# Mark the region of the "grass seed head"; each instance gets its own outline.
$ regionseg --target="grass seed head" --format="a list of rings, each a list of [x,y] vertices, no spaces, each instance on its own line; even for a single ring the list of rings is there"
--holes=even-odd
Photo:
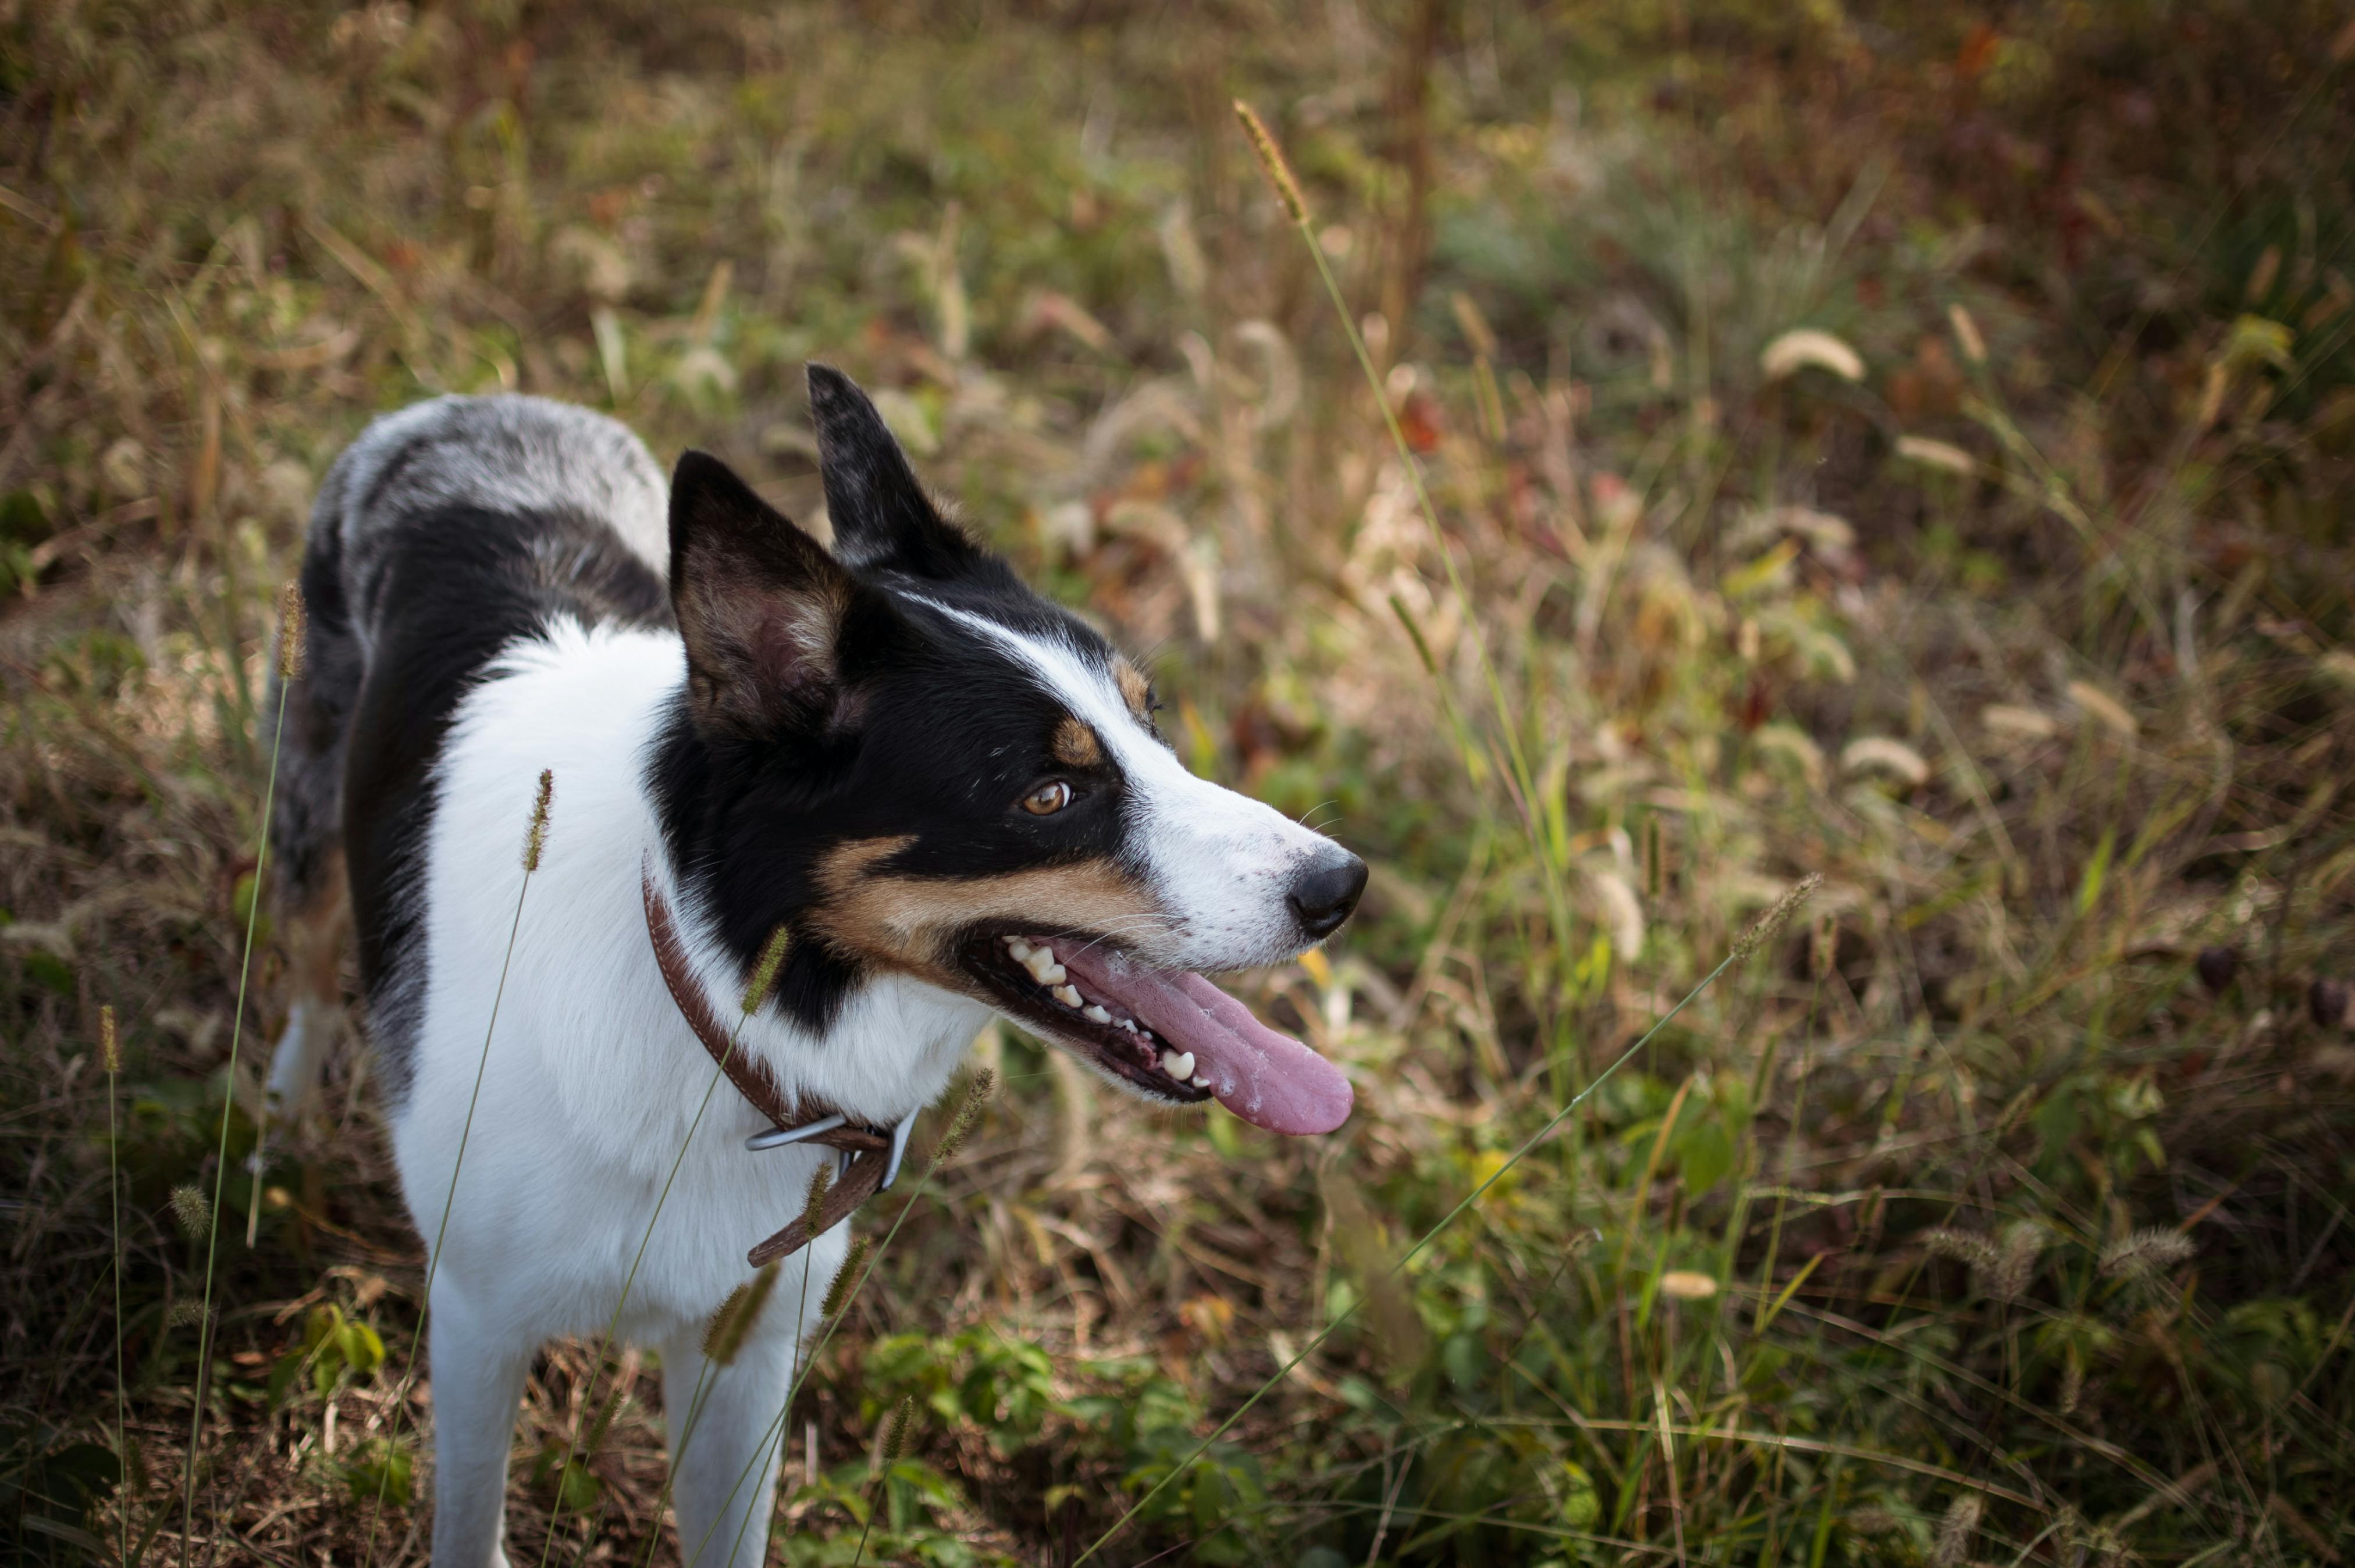
[[[1994,1299],[2006,1303],[2017,1302],[2023,1294],[2032,1276],[2035,1264],[2050,1239],[2043,1226],[2035,1220],[2022,1220],[2007,1229],[1994,1264],[1980,1271],[1982,1288]]]
[[[788,933],[785,926],[780,925],[771,935],[762,950],[741,999],[741,1011],[746,1016],[758,1012],[770,994],[788,946]]]
[[[626,1402],[627,1396],[626,1389],[617,1382],[594,1416],[582,1440],[580,1457],[584,1461],[601,1452],[614,1420]]]
[[[1747,959],[1781,931],[1795,913],[1812,897],[1823,880],[1821,873],[1808,873],[1785,891],[1771,908],[1737,940],[1732,955],[1732,962],[1738,963]]]
[[[303,673],[306,649],[307,620],[305,606],[299,581],[290,580],[283,587],[281,597],[281,615],[278,654],[278,672],[282,681],[291,682]]]
[[[1984,1501],[1976,1492],[1967,1492],[1957,1497],[1948,1508],[1940,1523],[1931,1560],[1939,1568],[1954,1568],[1966,1560],[1967,1550],[1976,1533]]]
[[[995,1072],[985,1066],[975,1074],[959,1107],[936,1147],[933,1162],[935,1168],[946,1163],[958,1150],[968,1137],[980,1113],[995,1091]]]
[[[1974,366],[1984,365],[1987,357],[1987,346],[1974,318],[1961,304],[1955,302],[1948,307],[1950,325],[1966,358]]]
[[[2169,1227],[2151,1227],[2137,1231],[2104,1250],[2100,1265],[2100,1273],[2112,1277],[2126,1275],[2145,1277],[2155,1275],[2190,1260],[2196,1250],[2190,1238]]]
[[[173,1303],[166,1316],[167,1327],[176,1329],[202,1327],[209,1320],[210,1309],[202,1300],[196,1298],[182,1298]]]
[[[1694,1270],[1668,1270],[1659,1276],[1658,1284],[1660,1293],[1677,1300],[1705,1300],[1716,1295],[1720,1287],[1714,1277],[1707,1273]]]
[[[192,1183],[182,1183],[172,1190],[169,1202],[176,1221],[186,1237],[192,1242],[201,1240],[209,1233],[211,1223],[211,1208],[202,1190]]]
[[[821,1315],[828,1319],[837,1318],[847,1306],[859,1281],[871,1245],[868,1237],[858,1236],[854,1239],[821,1304]]]
[[[1279,147],[1265,123],[1250,105],[1239,98],[1233,103],[1234,111],[1269,179],[1295,225],[1306,225],[1308,214],[1303,194]]]
[[[1890,1510],[1876,1504],[1858,1509],[1848,1514],[1846,1521],[1849,1529],[1861,1535],[1874,1537],[1891,1534],[1902,1528],[1902,1521]]]
[[[806,1235],[813,1239],[819,1234],[824,1203],[831,1190],[835,1169],[831,1161],[822,1161],[813,1173],[806,1193],[804,1221]]]
[[[751,1280],[737,1284],[708,1322],[701,1347],[705,1358],[717,1365],[732,1365],[772,1295],[780,1266],[774,1260],[759,1269]]]
[[[540,773],[522,859],[522,865],[527,874],[536,873],[539,866],[546,841],[553,789],[552,769],[544,768]]]
[[[121,1055],[115,1012],[111,1004],[101,1005],[100,1015],[100,1057],[102,1070],[111,1075],[119,1073],[121,1066]]]
[[[883,1449],[886,1465],[897,1462],[904,1454],[910,1431],[915,1413],[915,1403],[912,1394],[905,1396],[894,1412],[886,1433]]]

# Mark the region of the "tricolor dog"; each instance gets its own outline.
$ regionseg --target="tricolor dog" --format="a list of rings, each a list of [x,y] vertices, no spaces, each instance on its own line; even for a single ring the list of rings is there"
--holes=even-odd
[[[845,376],[814,366],[808,384],[833,545],[829,552],[709,455],[685,454],[667,486],[642,443],[609,418],[543,399],[443,397],[378,420],[336,462],[315,503],[304,566],[305,661],[290,687],[274,841],[296,992],[270,1075],[273,1102],[291,1110],[311,1087],[338,1007],[338,949],[349,930],[405,1200],[433,1255],[428,1324],[435,1451],[433,1555],[440,1568],[500,1563],[509,1438],[528,1366],[550,1336],[620,1331],[662,1354],[682,1558],[714,1565],[764,1558],[781,1407],[802,1338],[846,1252],[847,1224],[770,1245],[790,1255],[751,1340],[727,1367],[706,1365],[698,1340],[717,1305],[752,1273],[747,1249],[799,1211],[821,1160],[863,1195],[889,1178],[913,1114],[939,1094],[987,1016],[1003,1014],[1135,1096],[1171,1107],[1208,1102],[1284,1134],[1329,1132],[1349,1115],[1348,1081],[1201,977],[1289,960],[1348,919],[1367,877],[1356,857],[1263,805],[1192,776],[1156,731],[1149,678],[1087,625],[1038,596],[935,509],[868,397]],[[555,781],[543,852],[527,887],[520,849],[542,770]],[[738,999],[780,931],[783,956],[766,1001],[744,1016]],[[700,1384],[700,1413],[682,1445],[680,1415]]]

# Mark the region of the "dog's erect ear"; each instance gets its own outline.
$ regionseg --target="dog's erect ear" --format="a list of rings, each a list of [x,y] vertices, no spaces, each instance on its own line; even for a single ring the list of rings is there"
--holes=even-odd
[[[787,728],[826,722],[840,702],[840,632],[855,590],[849,576],[818,542],[762,500],[721,460],[690,450],[677,461],[670,493],[671,589],[674,612],[687,651],[689,705],[698,726],[709,734],[759,738]]]
[[[810,409],[819,448],[821,473],[837,556],[858,570],[889,569],[933,579],[949,578],[970,569],[983,558],[980,551],[933,507],[897,441],[869,398],[849,377],[828,366],[813,363],[806,367]]]

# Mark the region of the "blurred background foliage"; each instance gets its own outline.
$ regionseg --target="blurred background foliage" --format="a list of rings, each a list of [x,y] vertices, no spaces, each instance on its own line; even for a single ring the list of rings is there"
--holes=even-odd
[[[2105,4],[1521,0],[830,5],[0,0],[0,1539],[25,1560],[422,1561],[418,1244],[400,1213],[359,1052],[338,1062],[325,1115],[250,1163],[255,1056],[227,1057],[269,736],[257,705],[272,610],[314,482],[369,416],[435,392],[523,388],[613,409],[668,457],[716,449],[799,518],[821,513],[799,367],[820,356],[863,378],[931,480],[1032,577],[1154,658],[1192,766],[1331,828],[1376,866],[1365,913],[1332,954],[1250,980],[1255,1002],[1349,1067],[1359,1111],[1326,1141],[1143,1114],[1007,1031],[979,1044],[1008,1086],[960,1160],[919,1194],[794,1414],[777,1552],[783,1563],[1068,1563],[1151,1491],[1093,1562],[2337,1563],[2355,1542],[2355,1066],[2347,983],[2355,978],[2355,652],[2352,23],[2340,0],[2117,0]],[[663,1559],[659,1407],[649,1362],[558,1347],[537,1371],[517,1444],[510,1551],[581,1563]],[[1401,1274],[1401,1253],[1715,963],[1757,911],[1806,871],[1828,881],[1794,928],[1711,989]],[[1269,117],[1439,510],[1433,537],[1305,252],[1229,116],[1238,95]],[[217,1355],[196,1362],[204,1248],[174,1221],[173,1190],[210,1179],[228,1116]],[[1195,1446],[1316,1331],[1350,1319],[1205,1452]],[[189,1542],[175,1505],[196,1400],[211,1410]],[[98,1060],[100,1005],[123,1018],[123,1072]],[[246,1045],[275,1021],[266,958]]]

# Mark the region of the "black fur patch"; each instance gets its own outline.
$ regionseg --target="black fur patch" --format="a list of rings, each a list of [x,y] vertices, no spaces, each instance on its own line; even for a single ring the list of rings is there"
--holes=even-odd
[[[667,598],[661,578],[600,523],[558,513],[511,513],[448,506],[402,519],[398,545],[385,551],[372,599],[380,607],[371,630],[368,675],[359,686],[346,744],[344,828],[359,966],[372,1042],[380,1054],[395,1104],[407,1081],[424,986],[421,909],[415,895],[435,801],[430,778],[455,710],[498,652],[517,640],[540,633],[558,617],[642,627],[668,625]]]
[[[917,599],[884,589],[897,619],[889,636],[865,641],[852,629],[841,652],[842,678],[858,715],[854,727],[825,734],[784,727],[765,739],[703,733],[682,700],[668,715],[650,764],[650,781],[669,852],[693,904],[748,973],[768,936],[782,923],[795,936],[771,1005],[815,1032],[828,1027],[869,961],[830,946],[824,934],[822,866],[840,847],[867,841],[911,838],[871,869],[907,877],[969,881],[1051,865],[1119,860],[1126,841],[1125,794],[1111,765],[1080,769],[1054,756],[1055,737],[1068,709],[1010,654]],[[1067,779],[1075,791],[1071,806],[1048,818],[1021,811],[1018,802],[1048,777]]]
[[[779,924],[794,935],[771,1005],[815,1033],[826,1029],[874,959],[826,939],[821,871],[837,850],[865,841],[910,839],[872,871],[910,877],[970,881],[1054,865],[1119,860],[1126,841],[1124,791],[1108,761],[1087,768],[1055,757],[1055,737],[1069,711],[1015,655],[937,608],[944,605],[1071,648],[1085,662],[1110,672],[1114,653],[1098,634],[1025,586],[1002,558],[981,549],[936,511],[870,400],[840,373],[812,366],[809,388],[837,559],[847,584],[831,665],[837,683],[824,726],[780,709],[763,732],[737,721],[753,704],[712,705],[698,694],[675,705],[654,748],[649,779],[670,855],[689,900],[747,972]],[[739,577],[731,591],[756,591],[763,572],[779,596],[805,595],[813,572],[787,535],[799,533],[710,459],[690,453],[674,481],[674,592],[683,619],[705,597],[677,535],[683,524],[712,543],[705,553]],[[1072,804],[1048,818],[1019,810],[1019,800],[1050,776],[1073,785]],[[730,506],[741,544],[727,546]]]

